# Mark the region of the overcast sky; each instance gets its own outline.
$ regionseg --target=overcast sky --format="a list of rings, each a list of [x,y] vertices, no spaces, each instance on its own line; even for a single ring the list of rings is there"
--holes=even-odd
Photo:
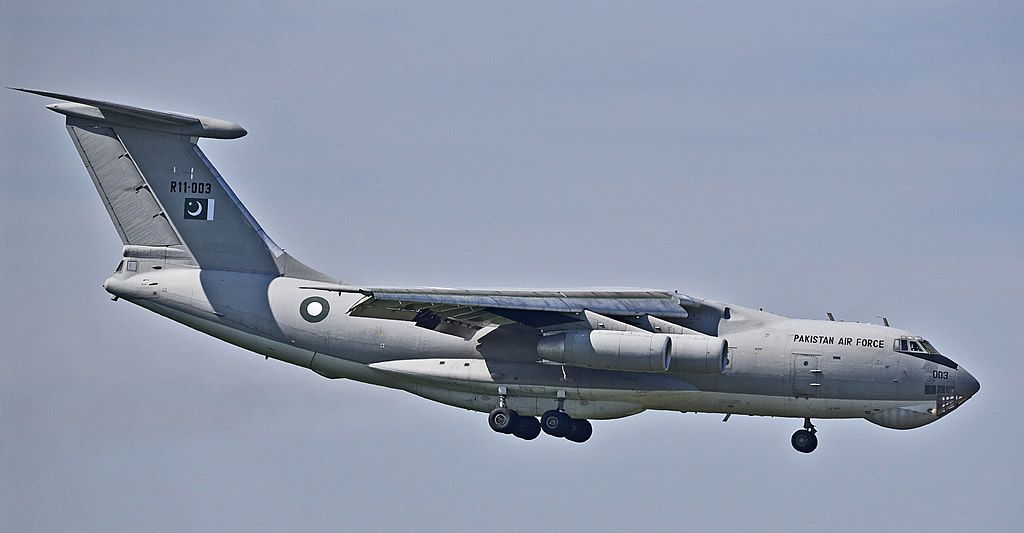
[[[238,141],[203,140],[201,146],[268,233],[294,256],[345,281],[374,285],[549,287],[632,286],[663,288],[794,316],[889,322],[924,336],[980,379],[981,393],[946,419],[903,433],[858,420],[818,422],[820,446],[812,455],[798,454],[788,443],[800,420],[652,412],[595,425],[594,437],[584,445],[543,437],[529,443],[489,431],[485,414],[454,409],[396,391],[322,377],[227,345],[123,301],[112,303],[100,285],[120,260],[121,244],[58,115],[43,108],[52,100],[5,90],[0,99],[0,528],[6,531],[355,530],[773,530],[1018,530],[1024,518],[1024,436],[1018,391],[1024,371],[1019,304],[1024,298],[1024,10],[1016,2],[750,3],[345,3],[326,9],[310,3],[150,2],[6,2],[0,13],[0,83],[234,120],[251,133]]]

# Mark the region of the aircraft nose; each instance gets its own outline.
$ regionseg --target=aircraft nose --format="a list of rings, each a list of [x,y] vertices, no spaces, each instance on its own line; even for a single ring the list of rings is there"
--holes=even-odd
[[[967,397],[971,397],[977,393],[980,389],[980,384],[976,378],[962,367],[958,367],[957,375],[956,388],[958,393]]]

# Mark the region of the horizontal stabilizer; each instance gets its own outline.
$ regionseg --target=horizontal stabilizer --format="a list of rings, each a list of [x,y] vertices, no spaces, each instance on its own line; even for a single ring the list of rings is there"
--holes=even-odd
[[[32,89],[10,88],[14,90],[67,101],[74,104],[51,104],[47,108],[70,117],[74,117],[145,129],[191,136],[226,139],[234,139],[246,135],[247,131],[239,125],[228,121],[195,115],[173,112],[152,110],[121,104]]]

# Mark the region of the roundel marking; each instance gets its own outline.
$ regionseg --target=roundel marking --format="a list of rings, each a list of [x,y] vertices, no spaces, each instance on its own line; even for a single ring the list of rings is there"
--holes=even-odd
[[[318,296],[313,296],[307,298],[302,301],[299,307],[299,311],[302,318],[308,322],[314,323],[322,321],[329,313],[330,306],[327,300]]]

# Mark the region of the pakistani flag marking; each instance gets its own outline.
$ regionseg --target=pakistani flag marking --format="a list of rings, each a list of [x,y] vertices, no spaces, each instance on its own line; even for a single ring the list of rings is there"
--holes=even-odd
[[[183,219],[190,220],[213,220],[214,214],[215,200],[212,198],[185,198]]]

